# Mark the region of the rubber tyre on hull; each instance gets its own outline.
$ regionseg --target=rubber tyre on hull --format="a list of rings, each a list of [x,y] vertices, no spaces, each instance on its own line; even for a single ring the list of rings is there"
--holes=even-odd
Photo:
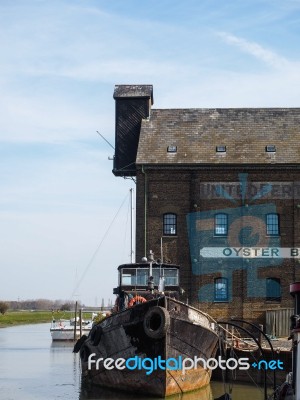
[[[143,326],[145,334],[149,337],[153,339],[159,339],[164,337],[170,325],[170,316],[168,310],[160,306],[156,306],[149,309],[146,314],[143,322]]]

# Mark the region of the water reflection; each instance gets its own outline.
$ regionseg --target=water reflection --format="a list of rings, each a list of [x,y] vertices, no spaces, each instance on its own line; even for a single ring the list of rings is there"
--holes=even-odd
[[[140,396],[115,391],[100,389],[92,391],[81,385],[81,372],[79,355],[72,353],[74,343],[52,342],[49,330],[51,324],[38,324],[40,325],[22,326],[0,329],[0,400],[51,400],[55,399],[74,400],[104,400],[108,399],[117,400],[131,400],[140,399]],[[224,394],[224,385],[220,382],[212,382],[211,386],[195,392],[170,397],[169,400],[213,400]],[[263,391],[252,386],[233,384],[232,400],[263,400]],[[151,397],[145,397],[145,400],[155,400]],[[226,390],[230,391],[228,385]]]
[[[107,389],[95,388],[93,390],[82,387],[80,395],[80,400],[97,400],[101,399],[118,400],[134,400],[141,399],[140,395],[125,393],[119,391],[115,391]],[[206,388],[188,393],[175,395],[168,397],[168,400],[213,400],[213,394],[209,385]],[[157,397],[150,397],[146,396],[148,397],[144,397],[145,400],[157,400]]]
[[[51,324],[37,324],[39,325],[21,326],[0,329],[0,399],[25,400],[75,399],[79,399],[80,385],[80,366],[78,358],[72,352],[73,345],[69,343],[57,345],[52,343],[49,330]]]
[[[225,392],[230,394],[231,398],[234,400],[264,400],[264,390],[262,386],[256,386],[253,382],[253,385],[249,385],[241,383],[234,381],[229,384],[224,384],[219,381],[213,381],[211,384],[213,394],[213,398],[215,399],[223,395]],[[270,388],[270,394],[273,392]]]
[[[242,384],[235,383],[230,385],[225,385],[221,382],[213,381],[210,386],[199,390],[188,393],[180,394],[168,397],[168,400],[211,400],[216,399],[223,395],[225,392],[230,393],[232,400],[264,400],[264,395],[263,388]],[[141,399],[141,395],[130,394],[112,390],[99,388],[89,389],[81,386],[80,396],[80,400],[102,400],[106,399],[113,400],[134,400]],[[157,398],[146,396],[143,400],[157,400]]]
[[[50,348],[51,360],[51,364],[58,370],[60,374],[69,375],[72,379],[72,384],[70,381],[68,385],[73,387],[76,394],[76,398],[79,398],[80,393],[81,371],[80,359],[77,354],[73,353],[74,342],[51,342]],[[65,387],[68,384],[64,384]],[[62,355],[64,356],[62,359]],[[67,362],[69,363],[67,366]]]

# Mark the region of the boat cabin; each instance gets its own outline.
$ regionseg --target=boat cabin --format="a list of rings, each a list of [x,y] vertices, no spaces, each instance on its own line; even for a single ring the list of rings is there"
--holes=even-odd
[[[114,289],[114,294],[119,294],[121,291],[132,292],[138,291],[179,292],[179,266],[170,264],[144,263],[135,263],[133,264],[123,264],[118,267],[118,288]]]

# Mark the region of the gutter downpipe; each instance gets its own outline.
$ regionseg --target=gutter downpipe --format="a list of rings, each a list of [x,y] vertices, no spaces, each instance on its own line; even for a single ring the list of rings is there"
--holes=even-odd
[[[143,173],[145,178],[144,181],[144,256],[147,257],[147,175],[145,171],[144,170],[144,165],[142,165],[142,173]]]

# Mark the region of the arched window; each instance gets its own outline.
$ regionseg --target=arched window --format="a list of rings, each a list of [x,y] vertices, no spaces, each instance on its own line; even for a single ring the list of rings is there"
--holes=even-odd
[[[266,215],[266,234],[270,236],[277,236],[280,234],[279,223],[279,215],[275,213],[271,213]]]
[[[214,228],[214,234],[217,236],[226,236],[228,233],[228,215],[224,213],[219,213],[215,215]]]
[[[228,301],[228,279],[226,278],[220,277],[214,279],[214,301],[219,302],[224,302]]]
[[[167,213],[163,215],[163,235],[177,235],[177,215],[173,213]]]
[[[267,278],[266,281],[266,300],[271,301],[280,301],[281,299],[281,286],[280,279],[278,278]]]

